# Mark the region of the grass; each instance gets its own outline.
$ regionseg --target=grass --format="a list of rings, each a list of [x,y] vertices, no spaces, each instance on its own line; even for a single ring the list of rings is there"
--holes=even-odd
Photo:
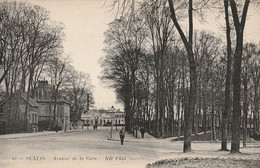
[[[260,160],[241,159],[221,158],[201,158],[195,157],[197,158],[189,158],[173,159],[169,159],[158,161],[154,163],[150,164],[147,165],[146,168],[193,168],[199,167],[204,168],[209,168],[207,167],[214,168],[228,168],[232,167],[247,168],[258,168],[260,164]]]

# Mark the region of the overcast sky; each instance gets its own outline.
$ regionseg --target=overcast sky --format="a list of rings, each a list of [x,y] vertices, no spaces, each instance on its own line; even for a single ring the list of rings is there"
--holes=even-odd
[[[105,84],[100,81],[98,77],[101,75],[101,68],[99,65],[98,61],[104,54],[102,50],[104,46],[103,43],[104,40],[103,33],[108,27],[108,23],[112,21],[115,16],[109,12],[108,5],[104,6],[105,0],[21,0],[26,1],[42,6],[50,11],[50,15],[53,20],[64,23],[65,27],[66,40],[64,43],[64,47],[65,53],[70,55],[72,59],[72,65],[78,70],[89,74],[93,85],[95,86],[94,91],[95,106],[98,108],[111,108],[112,104],[116,109],[120,108],[122,111],[124,106],[116,103],[116,97],[112,89],[105,87]],[[253,11],[249,9],[249,20],[247,20],[245,31],[246,38],[244,39],[247,41],[259,42],[260,32],[260,17],[256,10]],[[225,18],[213,19],[218,15],[212,11],[208,13],[209,18],[208,22],[203,25],[195,21],[194,28],[199,29],[207,29],[216,30],[220,29],[220,22]],[[217,32],[224,37],[225,32]]]

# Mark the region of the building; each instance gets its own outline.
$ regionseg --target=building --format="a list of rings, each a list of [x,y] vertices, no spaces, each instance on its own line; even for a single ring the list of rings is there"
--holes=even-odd
[[[70,103],[69,103],[60,95],[58,95],[58,99],[56,103],[56,113],[54,116],[54,102],[55,104],[52,94],[52,88],[50,84],[49,86],[48,81],[43,80],[45,81],[39,81],[35,93],[35,99],[38,104],[41,105],[41,109],[38,116],[39,120],[39,122],[52,122],[56,121],[56,124],[62,128],[64,130],[69,129],[70,127]]]
[[[118,110],[114,112],[113,112],[110,110],[90,110],[82,114],[81,119],[83,123],[83,124],[87,125],[92,126],[95,124],[96,124],[100,126],[111,126],[112,121],[114,121],[114,125],[124,125],[125,123],[125,119],[124,112]]]
[[[0,103],[0,120],[2,123],[5,122],[5,128],[0,132],[5,131],[5,133],[11,133],[27,131],[25,124],[25,115],[27,100],[27,94],[22,92],[17,92],[11,95],[11,96]],[[38,129],[38,115],[41,109],[41,106],[34,100],[30,97],[28,103],[29,107],[29,111],[28,116],[30,127],[29,125],[30,131],[37,131]]]

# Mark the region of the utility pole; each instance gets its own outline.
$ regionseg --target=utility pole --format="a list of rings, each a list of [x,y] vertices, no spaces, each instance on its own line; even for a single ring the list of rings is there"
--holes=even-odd
[[[111,109],[112,113],[112,118],[111,122],[112,120],[111,127],[110,138],[112,138],[113,134],[112,136],[113,132],[114,118],[114,107],[112,105]]]

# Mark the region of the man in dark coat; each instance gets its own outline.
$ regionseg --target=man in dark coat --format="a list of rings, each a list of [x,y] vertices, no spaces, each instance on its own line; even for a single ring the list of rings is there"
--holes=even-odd
[[[145,128],[143,127],[141,127],[140,130],[142,137],[143,138],[144,138]]]
[[[121,145],[123,145],[125,134],[125,130],[123,126],[122,128],[119,132],[121,143]]]

